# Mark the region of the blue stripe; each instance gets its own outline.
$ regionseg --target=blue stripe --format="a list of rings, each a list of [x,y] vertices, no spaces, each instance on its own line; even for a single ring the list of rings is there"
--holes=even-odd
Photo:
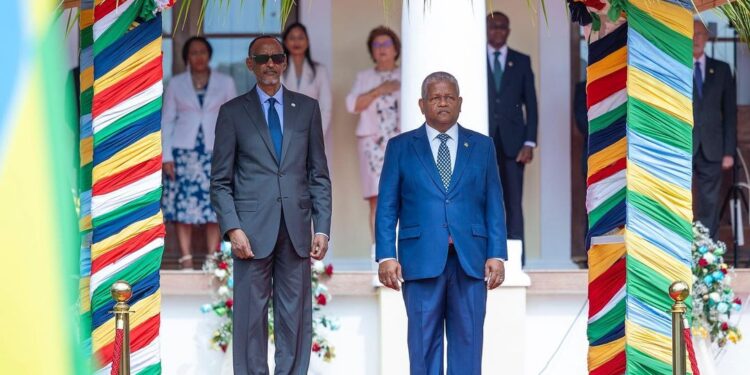
[[[661,82],[676,90],[684,96],[692,98],[693,82],[693,72],[692,67],[689,67],[675,60],[655,46],[632,28],[628,34],[628,64],[652,76]]]
[[[610,146],[626,136],[626,116],[622,116],[606,127],[594,133],[589,135],[588,154],[590,156]]]
[[[130,31],[99,53],[94,59],[94,71],[95,79],[98,79],[107,73],[150,43],[162,35],[162,26],[160,12],[157,17],[143,23],[134,29]]]
[[[131,306],[135,305],[139,301],[155,293],[159,288],[159,282],[160,278],[159,271],[156,271],[147,276],[143,279],[132,286],[133,290],[133,295],[129,302]],[[92,330],[97,328],[111,319],[113,315],[111,312],[114,306],[115,302],[111,300],[98,309],[92,312]]]
[[[592,237],[604,235],[619,227],[625,226],[626,216],[626,204],[624,198],[622,201],[618,202],[616,206],[608,212],[602,216],[602,218],[588,231],[586,241],[586,248],[590,249],[590,241]]]
[[[691,265],[691,255],[686,251],[680,251],[680,249],[691,249],[691,243],[670,230],[667,229],[662,225],[632,205],[628,204],[627,209],[627,213],[629,224],[628,229],[637,234],[645,240],[660,249],[664,251],[688,267]]]
[[[80,204],[81,216],[84,216],[91,213],[91,204],[92,192],[91,190],[87,190],[80,193]]]
[[[665,312],[659,311],[637,299],[636,297],[629,295],[627,299],[627,315],[629,320],[636,324],[668,337],[671,337],[671,317]]]
[[[591,43],[588,48],[589,52],[588,61],[589,66],[603,59],[626,45],[627,41],[628,29],[627,23],[624,23],[609,34],[598,40]]]
[[[624,321],[616,326],[608,333],[599,339],[595,341],[590,343],[590,346],[597,346],[605,344],[616,340],[624,337],[625,333],[625,326]]]
[[[160,201],[156,201],[135,211],[122,216],[105,224],[95,227],[93,231],[93,243],[97,243],[125,229],[127,226],[139,221],[146,219],[158,214],[160,207]]]
[[[80,124],[81,122],[80,129],[80,139],[84,139],[93,136],[92,115],[91,112],[82,116],[81,115]]]
[[[685,189],[691,189],[692,183],[692,172],[691,165],[692,155],[666,144],[655,142],[632,131],[628,131],[629,151],[628,149],[629,162],[633,162],[654,176],[656,176]]]
[[[161,126],[161,115],[160,111],[155,111],[131,124],[119,132],[106,139],[105,141],[97,145],[94,149],[94,155],[93,164],[97,165],[102,162],[107,160],[118,152],[125,149],[129,146],[148,135],[159,131]]]

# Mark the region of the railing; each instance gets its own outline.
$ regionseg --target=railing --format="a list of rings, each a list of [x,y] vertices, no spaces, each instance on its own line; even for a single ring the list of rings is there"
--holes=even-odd
[[[113,309],[115,316],[115,337],[112,362],[111,375],[130,375],[130,363],[129,316],[132,312],[128,303],[132,295],[132,288],[127,282],[120,280],[113,284],[110,290],[112,297],[116,303]]]

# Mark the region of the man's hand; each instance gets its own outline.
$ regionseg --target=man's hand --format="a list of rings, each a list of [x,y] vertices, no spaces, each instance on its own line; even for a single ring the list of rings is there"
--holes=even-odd
[[[728,170],[734,166],[734,157],[731,155],[725,155],[722,160],[722,169],[724,170]]]
[[[164,173],[170,180],[174,181],[175,179],[175,166],[174,162],[164,162],[162,168]]]
[[[231,229],[228,233],[231,243],[231,247],[232,251],[237,258],[242,259],[250,259],[254,257],[249,241],[245,233],[239,228],[234,228],[236,229]]]
[[[326,254],[328,247],[328,237],[322,234],[316,234],[313,239],[310,255],[313,259],[318,260],[322,260]]]
[[[383,285],[396,291],[400,291],[400,284],[403,283],[403,280],[401,272],[401,266],[399,262],[395,259],[392,259],[381,262],[379,265],[378,275],[380,281]]]
[[[500,260],[496,259],[487,259],[485,266],[485,278],[487,285],[487,289],[490,290],[494,289],[498,287],[504,282],[505,276],[504,262]]]
[[[524,164],[530,163],[533,159],[533,150],[532,146],[524,145],[519,152],[517,158],[516,157],[516,162]]]

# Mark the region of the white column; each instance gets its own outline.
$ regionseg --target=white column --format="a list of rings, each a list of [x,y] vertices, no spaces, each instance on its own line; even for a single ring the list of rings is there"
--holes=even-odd
[[[561,4],[550,4],[547,8],[548,15],[546,22],[543,14],[539,11],[539,62],[540,70],[539,74],[540,88],[538,97],[539,107],[539,146],[537,150],[538,159],[541,164],[540,188],[541,198],[540,233],[541,255],[540,259],[531,259],[528,263],[529,268],[571,268],[575,267],[570,259],[571,249],[571,179],[570,136],[571,108],[570,24],[565,5]]]
[[[459,122],[465,127],[484,134],[488,134],[487,107],[487,76],[485,59],[486,51],[486,31],[485,26],[486,6],[483,0],[464,1],[460,0],[442,0],[425,2],[420,0],[403,1],[402,24],[402,47],[401,130],[407,131],[421,126],[424,120],[417,103],[421,95],[421,83],[428,74],[437,71],[445,71],[455,76],[459,83],[463,104]]]

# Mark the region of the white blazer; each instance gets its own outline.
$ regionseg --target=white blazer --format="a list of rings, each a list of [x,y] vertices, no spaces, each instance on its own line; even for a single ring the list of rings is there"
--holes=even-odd
[[[295,67],[293,61],[289,58],[289,65],[282,76],[282,83],[289,90],[301,93],[314,99],[318,100],[321,112],[321,116],[323,133],[327,134],[331,121],[332,105],[330,79],[326,68],[324,65],[316,63],[315,66],[316,70],[314,75],[309,63],[305,60],[303,64],[301,77],[298,79]]]
[[[357,98],[361,95],[375,88],[387,80],[396,80],[401,81],[401,70],[399,66],[389,73],[378,73],[374,67],[358,72],[352,88],[346,98],[346,102],[347,110],[353,114],[360,114],[359,121],[355,133],[356,137],[362,137],[379,134],[380,116],[377,112],[377,107],[373,104],[358,113],[355,109]],[[391,94],[400,99],[400,90]]]
[[[162,134],[163,162],[173,162],[172,150],[176,148],[191,149],[195,147],[195,142],[199,128],[203,126],[204,140],[207,151],[213,150],[217,117],[221,105],[237,96],[234,80],[229,76],[212,69],[202,107],[199,101],[193,85],[189,69],[184,73],[178,74],[169,81],[165,92],[162,113]]]

